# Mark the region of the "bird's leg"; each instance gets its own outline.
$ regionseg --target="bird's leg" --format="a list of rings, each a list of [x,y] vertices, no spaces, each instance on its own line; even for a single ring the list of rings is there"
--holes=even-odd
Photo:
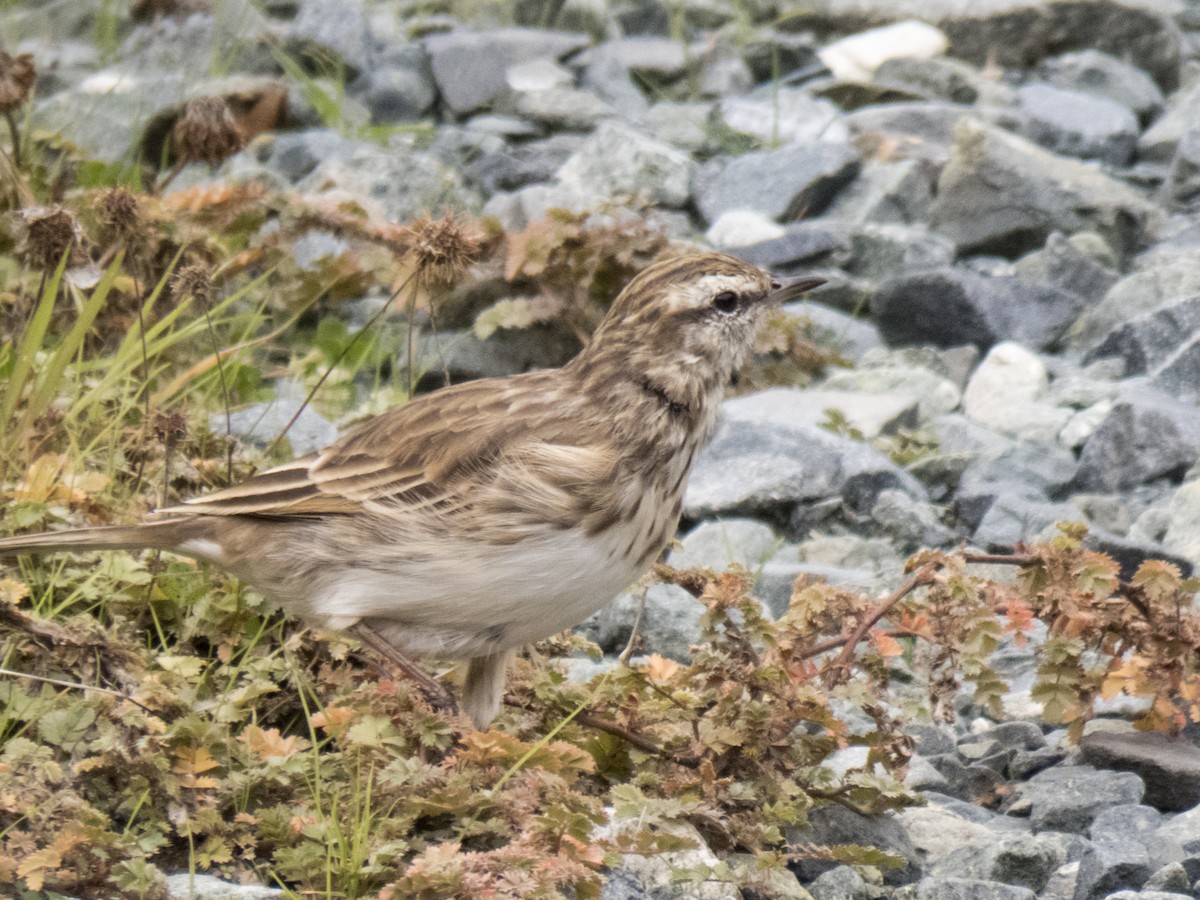
[[[463,688],[463,709],[478,729],[485,729],[495,717],[498,712],[503,699],[507,667],[511,654],[510,650],[502,650],[490,655],[471,659],[469,665]]]
[[[429,675],[418,665],[409,659],[375,630],[365,623],[359,622],[350,629],[351,633],[366,646],[397,667],[410,679],[415,683],[427,701],[436,709],[457,713],[458,705],[452,693],[440,682]]]

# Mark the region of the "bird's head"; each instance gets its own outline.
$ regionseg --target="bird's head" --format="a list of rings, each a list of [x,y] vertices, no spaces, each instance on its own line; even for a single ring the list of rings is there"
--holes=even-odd
[[[701,253],[676,257],[653,264],[633,278],[616,299],[582,358],[615,360],[632,372],[646,374],[669,387],[677,380],[700,382],[709,387],[724,385],[746,357],[768,308],[822,283],[819,279],[790,280],[785,282],[744,261],[721,253]]]

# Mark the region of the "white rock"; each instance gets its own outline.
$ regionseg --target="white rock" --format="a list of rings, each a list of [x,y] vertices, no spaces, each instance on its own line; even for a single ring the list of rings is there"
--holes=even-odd
[[[930,58],[945,53],[949,45],[945,34],[934,26],[915,20],[907,20],[862,32],[836,41],[818,52],[820,59],[839,80],[868,81],[879,66],[887,60],[902,58]]]
[[[818,389],[801,390],[788,388],[774,388],[726,401],[723,408],[725,416],[731,419],[744,418],[790,425],[797,424],[820,427],[830,422],[832,416],[840,416],[851,427],[861,432],[864,438],[869,439],[903,426],[916,426],[920,397],[908,392],[866,393]]]
[[[901,823],[919,854],[924,865],[931,865],[959,847],[994,834],[987,826],[969,821],[942,808],[932,805],[902,810],[896,814],[897,820]]]
[[[1053,442],[1073,415],[1072,411],[1039,401],[1046,392],[1049,383],[1047,369],[1038,356],[1015,342],[1003,342],[993,347],[972,376],[963,395],[963,409],[969,418],[1004,434]]]
[[[505,72],[505,79],[509,88],[515,91],[540,91],[558,87],[574,87],[574,77],[571,72],[551,59],[543,58],[520,62],[508,67]]]
[[[746,246],[780,237],[786,234],[786,229],[769,218],[752,210],[729,210],[720,215],[705,234],[707,241],[717,247],[726,249]]]
[[[1200,480],[1183,484],[1172,497],[1167,509],[1168,525],[1162,542],[1166,548],[1182,556],[1195,564],[1200,564]]]
[[[1069,449],[1076,449],[1082,446],[1103,422],[1111,411],[1113,404],[1112,400],[1102,400],[1085,409],[1076,412],[1058,434],[1059,443]]]
[[[686,153],[623,125],[613,122],[604,122],[560,168],[556,176],[559,186],[579,195],[606,198],[629,196],[642,197],[654,203],[673,208],[684,207],[690,196],[691,181],[695,164]]]

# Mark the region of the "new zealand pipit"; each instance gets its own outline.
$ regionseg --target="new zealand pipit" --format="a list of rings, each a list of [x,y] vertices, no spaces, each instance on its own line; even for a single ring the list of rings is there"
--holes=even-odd
[[[675,533],[692,459],[713,433],[723,388],[750,349],[755,330],[770,302],[821,284],[812,279],[781,285],[761,270],[731,257],[712,253],[673,258],[647,267],[620,293],[587,348],[563,368],[464,383],[423,396],[381,416],[325,450],[266,471],[236,486],[160,510],[142,524],[20,536],[0,541],[0,554],[155,547],[223,566],[290,612],[330,629],[347,629],[417,679],[433,695],[446,690],[406,659],[408,655],[468,658],[462,706],[479,728],[487,725],[500,708],[509,651],[578,623],[645,572]]]

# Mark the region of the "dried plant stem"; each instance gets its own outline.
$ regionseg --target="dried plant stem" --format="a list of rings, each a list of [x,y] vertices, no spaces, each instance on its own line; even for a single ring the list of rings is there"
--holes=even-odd
[[[102,693],[130,702],[150,714],[155,715],[153,710],[124,692],[98,686],[35,675],[0,667],[0,676],[16,677],[66,688]]]
[[[341,361],[364,335],[377,323],[390,308],[393,302],[413,281],[415,273],[406,278],[368,322],[342,349],[334,360],[320,377],[291,418],[266,451],[266,456],[270,457],[310,403],[326,380]]]
[[[621,665],[628,667],[629,661],[635,646],[645,609],[646,601],[646,596],[648,587],[643,587],[639,594],[639,605],[627,644],[617,659]]]
[[[12,159],[14,167],[18,170],[21,166],[21,144],[20,129],[13,110],[8,110],[5,115],[9,131],[12,144]]]

